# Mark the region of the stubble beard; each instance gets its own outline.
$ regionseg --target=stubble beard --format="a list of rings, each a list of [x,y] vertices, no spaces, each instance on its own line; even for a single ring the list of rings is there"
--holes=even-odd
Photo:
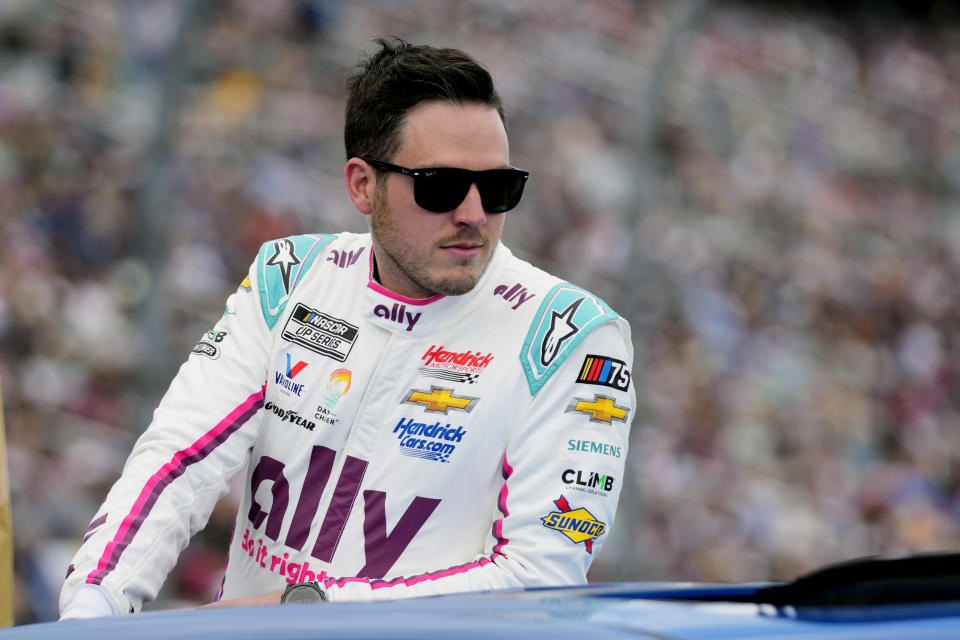
[[[371,234],[385,255],[405,277],[422,289],[437,294],[452,296],[462,295],[472,290],[488,267],[491,256],[488,255],[479,273],[475,275],[472,270],[458,277],[433,277],[428,271],[429,266],[410,249],[396,241],[400,233],[396,227],[386,203],[385,193],[381,192],[381,185],[378,184],[373,201],[370,222]],[[487,241],[475,228],[445,240],[442,242],[473,241]],[[464,260],[462,264],[467,265],[470,261]]]

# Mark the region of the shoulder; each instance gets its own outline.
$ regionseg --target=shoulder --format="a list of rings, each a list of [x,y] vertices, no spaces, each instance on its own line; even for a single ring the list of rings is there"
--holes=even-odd
[[[271,329],[282,313],[291,294],[318,262],[329,261],[346,263],[357,260],[368,243],[366,234],[341,233],[337,234],[308,234],[289,236],[264,242],[259,249],[252,271],[260,299],[264,320]]]
[[[612,322],[622,325],[621,333],[629,344],[629,329],[623,319],[600,297],[581,287],[561,279],[509,254],[500,277],[514,275],[512,280],[509,276],[493,292],[506,298],[520,300],[529,305],[524,318],[528,325],[519,357],[532,395],[536,395],[577,346],[599,327]],[[517,280],[512,286],[507,281]]]

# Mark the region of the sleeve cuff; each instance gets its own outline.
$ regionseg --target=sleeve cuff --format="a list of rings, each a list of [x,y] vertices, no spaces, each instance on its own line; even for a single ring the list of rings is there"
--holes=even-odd
[[[61,613],[60,620],[93,618],[98,617],[114,616],[119,614],[101,586],[97,585],[84,584],[77,589],[71,599],[66,605]]]

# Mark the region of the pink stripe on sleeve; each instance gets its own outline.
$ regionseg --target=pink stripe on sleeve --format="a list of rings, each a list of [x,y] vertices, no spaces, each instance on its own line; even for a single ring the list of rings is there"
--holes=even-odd
[[[508,488],[507,481],[513,472],[513,468],[509,463],[505,453],[504,455],[502,473],[504,480],[498,501],[498,507],[504,517],[496,520],[493,526],[493,535],[500,541],[494,548],[494,555],[503,555],[502,548],[509,543],[509,540],[503,536],[503,519],[509,516],[509,511],[507,506],[508,494]]]
[[[132,508],[123,520],[114,537],[106,546],[97,567],[87,575],[86,583],[99,584],[116,566],[123,552],[133,539],[164,489],[178,477],[182,475],[190,465],[203,460],[262,407],[266,388],[265,384],[260,390],[252,394],[215,426],[188,447],[175,453],[171,460],[163,466],[147,480]]]

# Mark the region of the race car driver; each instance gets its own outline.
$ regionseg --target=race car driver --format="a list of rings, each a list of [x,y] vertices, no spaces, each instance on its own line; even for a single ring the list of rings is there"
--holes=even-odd
[[[61,618],[127,614],[154,598],[192,534],[201,529],[235,474],[243,474],[244,489],[218,604],[278,603],[304,585],[317,601],[384,599],[512,587],[584,583],[591,562],[609,536],[623,479],[629,427],[635,403],[631,377],[632,349],[628,324],[598,297],[520,260],[499,241],[507,212],[518,204],[529,174],[511,165],[501,103],[489,74],[464,52],[378,39],[379,50],[360,63],[347,82],[345,182],[350,199],[369,222],[369,234],[309,234],[266,241],[220,318],[191,351],[93,521],[71,565],[61,595]]]

